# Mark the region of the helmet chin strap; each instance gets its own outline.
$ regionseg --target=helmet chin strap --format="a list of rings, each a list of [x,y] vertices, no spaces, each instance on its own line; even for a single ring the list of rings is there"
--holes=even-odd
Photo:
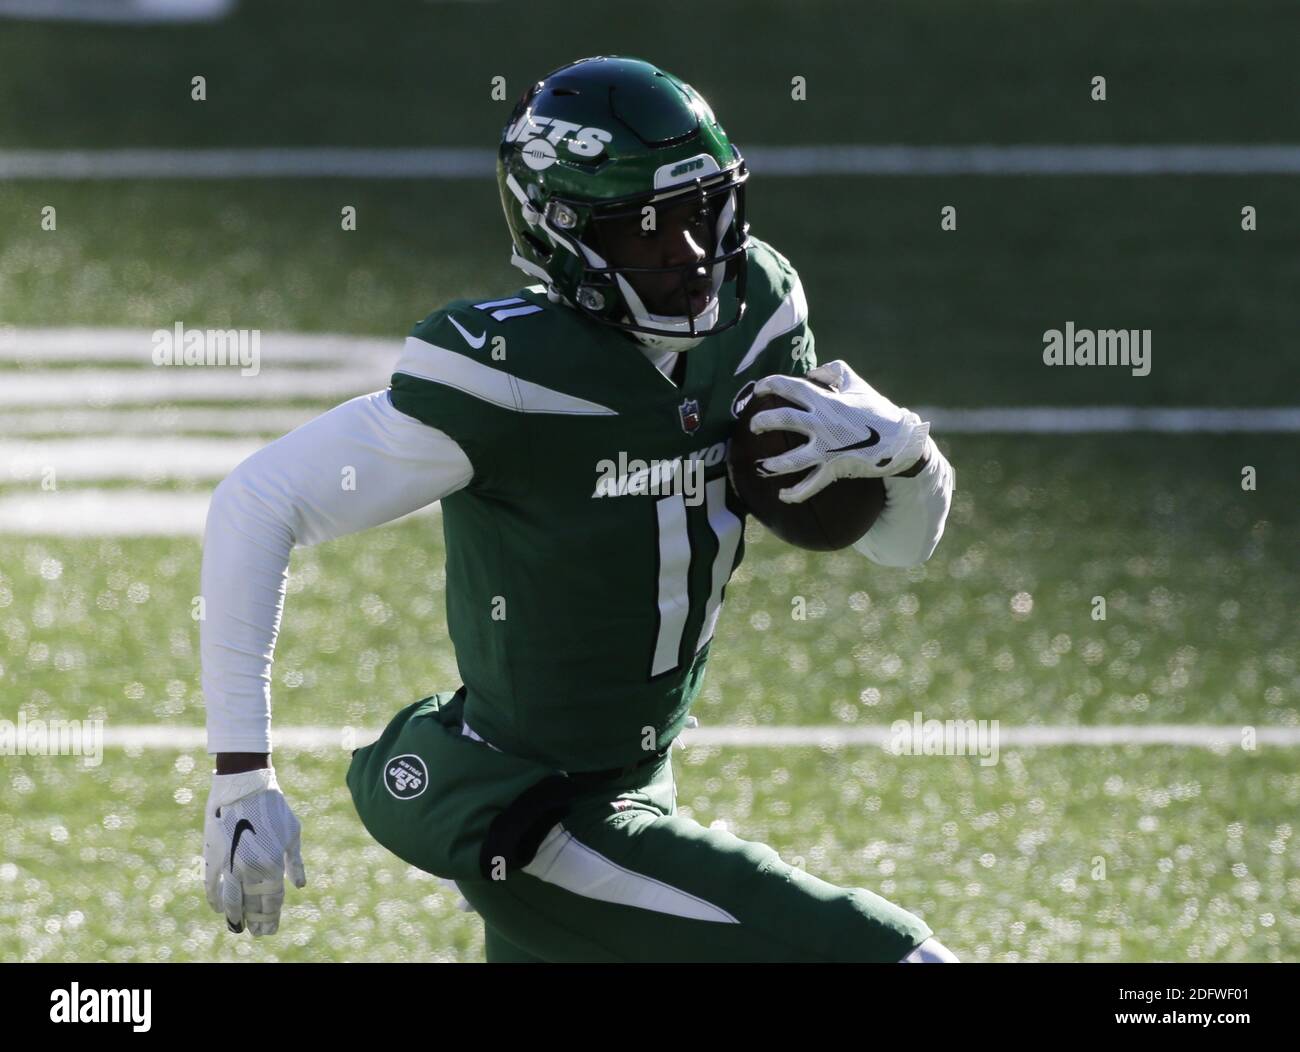
[[[703,340],[704,336],[689,337],[666,336],[656,335],[640,332],[632,331],[628,334],[645,347],[655,350],[678,352],[687,351],[695,347]]]
[[[662,333],[650,333],[633,331],[629,334],[645,346],[660,350],[683,351],[693,348],[702,342],[716,324],[720,313],[720,275],[716,275],[711,285],[712,301],[709,307],[695,318],[696,335],[691,335],[691,320],[689,316],[656,314],[646,310],[643,302],[622,275],[615,275],[634,323],[644,326],[648,325],[669,331]]]

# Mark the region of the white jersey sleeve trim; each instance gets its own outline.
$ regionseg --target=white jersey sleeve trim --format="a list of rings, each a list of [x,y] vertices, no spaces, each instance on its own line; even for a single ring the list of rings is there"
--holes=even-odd
[[[396,410],[385,390],[350,400],[284,436],[242,462],[214,491],[207,516],[201,574],[202,615],[200,630],[202,685],[207,705],[208,752],[270,752],[271,665],[283,607],[291,548],[335,538],[399,518],[461,489],[471,481],[474,469],[464,451],[449,436]]]
[[[456,352],[409,336],[394,371],[454,388],[481,400],[516,412],[585,415],[617,415],[616,410],[521,379]]]
[[[767,346],[777,337],[791,331],[808,319],[807,303],[801,281],[796,279],[796,283],[771,317],[767,320],[759,331],[750,347],[733,373],[737,376],[750,366]]]

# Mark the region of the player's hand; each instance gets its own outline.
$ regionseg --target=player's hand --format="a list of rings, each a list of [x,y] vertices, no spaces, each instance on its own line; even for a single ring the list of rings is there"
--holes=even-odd
[[[804,379],[776,374],[762,379],[755,385],[754,396],[770,394],[792,402],[798,407],[780,407],[759,412],[750,420],[753,433],[784,429],[805,435],[809,441],[788,452],[756,462],[757,471],[768,476],[793,473],[816,467],[803,481],[779,491],[781,499],[790,504],[804,501],[840,478],[893,476],[911,468],[925,453],[930,425],[912,411],[899,407],[875,390],[842,361],[836,360],[812,368]]]
[[[204,840],[205,886],[207,901],[216,912],[225,914],[229,930],[240,934],[246,925],[253,937],[277,932],[285,892],[284,879],[286,869],[295,887],[305,887],[306,880],[300,849],[300,824],[277,785],[273,767],[233,774],[215,775],[205,810]]]

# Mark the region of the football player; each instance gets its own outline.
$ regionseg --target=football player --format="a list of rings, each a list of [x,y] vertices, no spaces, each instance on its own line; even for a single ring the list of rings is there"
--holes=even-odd
[[[270,681],[291,550],[375,526],[440,500],[445,538],[448,623],[463,685],[404,708],[378,743],[356,751],[347,780],[366,828],[403,858],[451,880],[483,918],[488,961],[952,961],[922,919],[865,889],[838,887],[783,862],[775,851],[678,814],[670,750],[700,689],[727,583],[743,555],[744,510],[726,481],[725,453],[740,396],[769,390],[798,405],[757,414],[753,428],[797,430],[808,442],[764,465],[797,481],[781,497],[797,503],[840,477],[883,477],[888,504],[855,549],[880,566],[909,567],[927,560],[943,533],[954,474],[918,416],[884,398],[840,360],[817,366],[804,291],[790,262],[747,230],[745,163],[704,99],[686,83],[644,60],[601,56],[566,65],[529,87],[514,109],[499,146],[497,174],[515,265],[535,282],[509,295],[451,303],[414,326],[387,389],[348,401],[246,459],[213,493],[202,563],[202,667],[210,751],[217,760],[205,821],[207,899],[235,932],[275,933],[288,877],[304,886],[298,826],[271,767]],[[683,467],[701,473],[697,500],[674,482]],[[600,462],[628,464],[624,475],[599,485]],[[632,465],[677,465],[660,476]]]

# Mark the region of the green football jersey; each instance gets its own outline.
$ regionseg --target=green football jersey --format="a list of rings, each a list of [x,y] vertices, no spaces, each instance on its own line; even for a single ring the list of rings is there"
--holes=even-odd
[[[816,364],[802,288],[790,263],[763,241],[750,239],[746,312],[739,322],[687,351],[681,387],[662,374],[627,333],[591,322],[569,307],[549,302],[541,284],[493,301],[456,301],[417,324],[391,381],[391,399],[398,410],[446,433],[463,448],[475,471],[469,486],[443,499],[449,631],[467,694],[463,716],[470,727],[500,749],[572,772],[632,764],[676,737],[699,690],[727,582],[743,555],[744,511],[727,483],[725,457],[737,405],[755,380],[774,373],[801,375]],[[734,303],[734,284],[722,288],[724,318]]]

